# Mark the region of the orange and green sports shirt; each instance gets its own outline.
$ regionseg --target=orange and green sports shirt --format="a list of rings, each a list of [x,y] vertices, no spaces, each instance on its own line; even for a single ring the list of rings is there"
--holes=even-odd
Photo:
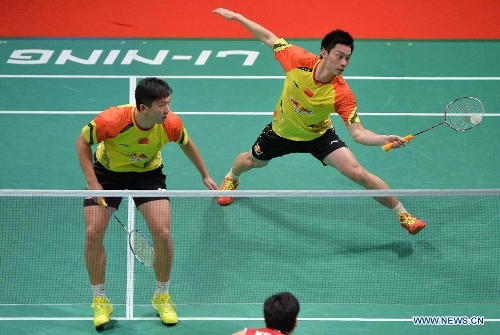
[[[321,60],[318,56],[305,50],[300,47],[292,45],[282,38],[274,43],[274,51],[275,59],[279,61],[286,74],[283,90],[275,108],[272,124],[274,132],[284,138],[297,141],[308,141],[319,137],[325,133],[327,129],[334,129],[331,121],[330,113],[338,113],[346,126],[360,121],[357,112],[357,106],[355,96],[342,76],[336,76],[330,83],[322,83],[315,81],[314,76],[317,66]]]
[[[107,169],[117,172],[143,172],[153,170],[161,166],[162,162],[161,148],[169,142],[175,142],[181,144],[187,144],[188,140],[187,132],[179,116],[172,112],[168,113],[165,121],[161,124],[156,124],[150,129],[144,130],[137,126],[134,116],[136,105],[123,105],[122,106],[112,107],[100,113],[82,129],[83,136],[90,145],[98,144],[96,155],[97,160]]]

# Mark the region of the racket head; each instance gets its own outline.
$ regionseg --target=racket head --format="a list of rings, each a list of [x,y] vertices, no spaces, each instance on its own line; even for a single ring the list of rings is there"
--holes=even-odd
[[[132,230],[129,234],[129,246],[133,254],[137,260],[141,263],[146,266],[151,266],[154,264],[155,256],[153,246],[151,242],[147,236],[138,230]]]
[[[483,104],[480,100],[474,97],[462,97],[452,101],[446,106],[444,116],[444,121],[451,129],[458,131],[465,131],[474,127],[480,123],[485,113]]]

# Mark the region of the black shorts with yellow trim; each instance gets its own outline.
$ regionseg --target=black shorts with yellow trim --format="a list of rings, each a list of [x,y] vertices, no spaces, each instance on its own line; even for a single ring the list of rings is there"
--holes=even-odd
[[[329,154],[338,149],[347,146],[337,135],[332,129],[328,129],[323,135],[315,139],[308,141],[297,141],[283,138],[276,134],[272,129],[272,124],[268,124],[262,131],[252,147],[252,154],[257,160],[268,161],[272,159],[293,153],[308,153],[312,155],[324,165],[323,161]]]
[[[154,170],[142,172],[116,172],[106,169],[97,159],[94,164],[94,169],[97,178],[104,190],[166,190],[166,176],[162,171],[163,165]],[[143,204],[154,200],[165,199],[169,200],[169,198],[165,196],[166,197],[133,197],[134,201],[137,207]],[[105,200],[109,207],[118,208],[122,199],[121,197],[106,197]],[[98,205],[90,196],[84,200],[84,206]]]

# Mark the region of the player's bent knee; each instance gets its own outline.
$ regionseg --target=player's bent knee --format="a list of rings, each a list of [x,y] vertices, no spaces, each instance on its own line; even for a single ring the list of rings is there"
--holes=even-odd
[[[267,164],[270,162],[268,161],[252,161],[252,168],[261,168],[267,166]]]
[[[351,171],[348,175],[349,178],[356,183],[365,185],[371,183],[371,176],[366,170],[362,169],[358,169]]]
[[[153,231],[151,232],[153,236],[153,239],[157,240],[166,241],[170,240],[171,238],[171,233],[170,229],[162,228],[164,229]]]

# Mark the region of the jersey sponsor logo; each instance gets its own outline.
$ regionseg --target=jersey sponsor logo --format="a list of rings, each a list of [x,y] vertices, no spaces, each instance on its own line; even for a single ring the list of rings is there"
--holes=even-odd
[[[130,162],[135,163],[139,162],[148,158],[148,156],[144,153],[139,154],[135,153],[131,153],[129,157],[130,158]]]
[[[310,116],[313,114],[313,110],[310,110],[304,107],[305,106],[300,106],[300,102],[297,100],[292,97],[294,96],[290,96],[288,99],[291,103],[294,110],[297,114],[306,114]]]
[[[138,143],[139,144],[144,145],[149,143],[149,139],[147,138],[139,138]]]
[[[260,144],[258,143],[257,142],[254,146],[254,151],[256,155],[261,155],[263,153],[260,147]]]

